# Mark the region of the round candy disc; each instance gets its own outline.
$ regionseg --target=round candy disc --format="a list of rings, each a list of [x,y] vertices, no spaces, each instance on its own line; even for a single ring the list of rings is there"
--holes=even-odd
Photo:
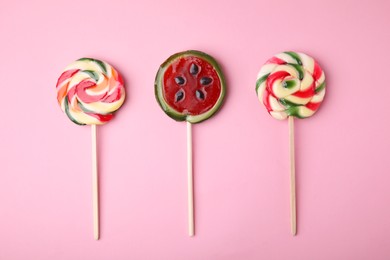
[[[325,95],[325,75],[321,68],[315,60],[306,54],[293,52],[284,52],[274,56],[265,63],[258,74],[256,86],[256,90],[259,100],[264,104],[270,115],[277,119],[281,120],[291,116],[299,118],[306,118],[312,116],[318,109]]]
[[[122,78],[116,70],[106,62],[89,58],[82,58],[68,65],[58,80],[57,85],[57,98],[59,104],[70,120],[79,125],[90,125],[94,124],[99,125],[106,123],[113,118],[113,114],[121,107],[125,99],[125,91]]]
[[[220,107],[223,101],[226,92],[224,76],[217,62],[209,55],[199,51],[190,50],[172,55],[161,65],[157,73],[155,81],[155,92],[156,98],[161,107],[168,116],[178,121],[187,121],[191,123],[197,123],[205,120],[211,117]]]

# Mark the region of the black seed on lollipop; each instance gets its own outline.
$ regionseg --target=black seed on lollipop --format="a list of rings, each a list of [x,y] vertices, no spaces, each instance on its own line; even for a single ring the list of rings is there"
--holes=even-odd
[[[181,90],[179,90],[175,95],[175,102],[177,102],[181,101],[184,97],[184,92]]]
[[[212,78],[208,77],[203,77],[200,79],[200,83],[203,85],[208,85],[212,82]]]
[[[196,90],[196,97],[201,100],[204,100],[205,96],[203,92],[199,90]]]
[[[175,77],[175,82],[179,85],[184,85],[185,81],[186,80],[182,77],[180,76],[176,76],[178,77]]]
[[[195,64],[193,63],[190,68],[190,73],[193,75],[197,75],[199,71],[199,67]]]

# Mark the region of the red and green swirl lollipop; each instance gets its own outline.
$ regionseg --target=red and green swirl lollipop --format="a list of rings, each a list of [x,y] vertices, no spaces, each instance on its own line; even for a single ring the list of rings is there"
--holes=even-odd
[[[283,120],[288,118],[290,134],[290,161],[291,195],[291,224],[292,234],[296,235],[296,217],[295,184],[295,164],[294,141],[294,117],[302,119],[310,117],[316,113],[322,103],[326,91],[325,74],[317,62],[311,57],[303,53],[287,51],[276,55],[269,59],[262,67],[257,77],[256,88],[257,95],[259,99],[264,105],[270,115],[276,119]]]
[[[194,236],[193,203],[192,148],[192,135],[191,124],[198,123],[208,119],[216,113],[222,105],[226,91],[226,86],[223,74],[220,67],[214,58],[207,54],[199,51],[189,50],[172,55],[161,65],[157,73],[155,81],[155,96],[160,106],[167,115],[177,121],[187,121],[187,148],[188,170],[188,198],[189,220],[189,235]]]

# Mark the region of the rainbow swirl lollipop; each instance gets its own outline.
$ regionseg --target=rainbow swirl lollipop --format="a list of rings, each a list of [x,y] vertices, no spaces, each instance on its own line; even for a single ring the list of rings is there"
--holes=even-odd
[[[79,125],[91,125],[92,147],[92,176],[93,184],[92,188],[93,192],[93,217],[94,237],[97,241],[100,235],[99,228],[98,172],[96,134],[97,136],[97,125],[101,125],[106,123],[113,118],[113,114],[121,107],[125,99],[125,92],[123,80],[117,71],[106,62],[89,58],[82,58],[68,65],[57,81],[57,99],[61,108],[66,114],[70,120]]]
[[[259,100],[264,104],[270,115],[277,119],[281,120],[285,119],[289,116],[293,116],[299,118],[306,118],[312,116],[318,109],[325,95],[325,75],[321,68],[315,60],[306,54],[294,52],[284,52],[274,56],[263,65],[257,77],[256,90]]]
[[[57,85],[57,99],[61,108],[69,118],[73,122],[80,125],[99,125],[104,124],[113,118],[113,114],[121,107],[125,99],[125,91],[123,81],[118,72],[110,65],[104,61],[88,58],[81,58],[66,67],[64,71],[58,80]]]

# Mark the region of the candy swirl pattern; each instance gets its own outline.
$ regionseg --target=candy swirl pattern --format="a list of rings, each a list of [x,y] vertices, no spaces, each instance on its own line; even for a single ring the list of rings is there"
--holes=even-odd
[[[323,100],[325,95],[325,75],[323,71],[316,61],[306,54],[294,52],[284,52],[274,56],[263,65],[258,75],[256,85],[256,90],[258,98],[264,104],[270,115],[277,119],[282,120],[290,116],[301,118],[306,118],[311,116],[317,111]]]
[[[106,123],[113,118],[113,114],[121,107],[125,99],[125,92],[123,80],[119,73],[113,67],[107,63],[96,59],[86,58],[81,58],[66,67],[64,71],[59,78],[57,84],[57,99],[61,108],[66,114],[70,120],[79,125],[101,125]]]

